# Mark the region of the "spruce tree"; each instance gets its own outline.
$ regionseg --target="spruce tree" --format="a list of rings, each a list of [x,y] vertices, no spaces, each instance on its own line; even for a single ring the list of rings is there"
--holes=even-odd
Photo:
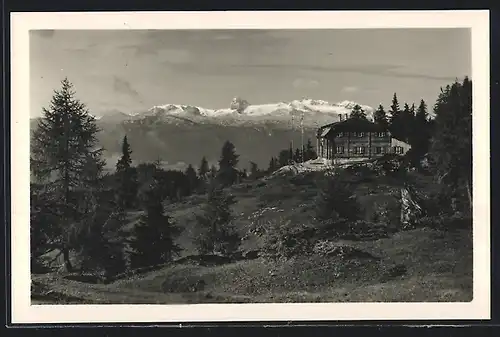
[[[431,126],[428,119],[427,105],[423,99],[422,99],[416,111],[414,123],[413,127],[414,131],[412,145],[412,152],[414,155],[414,163],[417,164],[424,155],[428,152],[431,134]]]
[[[389,124],[387,115],[382,104],[380,104],[377,109],[374,113],[374,122],[385,130],[386,129],[387,129]]]
[[[221,156],[219,162],[219,166],[218,179],[224,186],[228,186],[234,184],[237,180],[238,176],[238,172],[236,167],[238,163],[238,156],[235,151],[235,147],[230,141],[226,141],[222,147]]]
[[[184,173],[186,177],[188,186],[188,194],[192,194],[193,193],[198,189],[199,185],[199,179],[197,175],[196,171],[191,164],[189,164]]]
[[[293,161],[297,163],[300,163],[301,161],[302,154],[299,148],[296,148],[296,149],[293,156]]]
[[[163,199],[161,195],[159,186],[156,181],[147,192],[145,212],[140,221],[134,228],[129,244],[131,250],[130,255],[130,263],[132,268],[137,268],[156,265],[169,262],[180,253],[181,249],[175,242],[175,240],[181,232],[168,215],[164,214]]]
[[[258,179],[260,175],[260,171],[258,167],[257,163],[256,163],[252,161],[250,163],[250,178],[253,179]]]
[[[353,108],[350,115],[350,118],[361,119],[362,119],[366,120],[367,118],[365,111],[362,109],[360,105],[356,104]]]
[[[277,158],[273,156],[270,161],[269,164],[267,171],[268,174],[270,174],[276,171],[279,167],[279,163]]]
[[[412,113],[412,109],[410,107],[406,102],[404,105],[403,111],[401,113],[401,134],[402,140],[406,142],[411,144],[412,142],[414,127],[414,113]]]
[[[452,85],[448,85],[440,94],[434,107],[434,111],[436,115],[430,152],[432,160],[435,166],[436,175],[440,183],[444,184],[460,195],[460,191],[464,191],[469,205],[469,212],[472,207],[472,111],[472,83],[467,76],[462,82],[455,81]]]
[[[206,158],[207,157],[203,157],[201,161],[200,165],[198,169],[198,176],[200,180],[205,181],[208,179],[208,175],[210,170],[208,162]]]
[[[217,254],[227,256],[236,251],[240,244],[241,240],[233,225],[233,218],[231,207],[235,202],[234,197],[228,194],[223,190],[223,186],[218,184],[211,184],[208,193],[208,197],[202,213],[197,216],[198,225],[195,238],[194,239],[197,249],[200,254]]]
[[[55,91],[48,109],[43,108],[43,115],[32,135],[31,146],[30,168],[34,177],[40,182],[51,185],[55,200],[60,201],[55,205],[60,216],[58,223],[60,237],[54,240],[58,242],[59,248],[62,252],[67,270],[72,271],[73,267],[68,254],[73,249],[72,244],[68,239],[68,232],[85,215],[80,212],[82,196],[95,185],[101,174],[104,162],[101,158],[102,149],[98,148],[96,136],[99,131],[94,118],[83,103],[76,99],[72,85],[66,77],[61,83],[61,89]]]
[[[122,144],[122,157],[118,161],[116,165],[116,174],[118,181],[118,198],[119,206],[123,208],[124,210],[129,209],[135,206],[138,192],[138,184],[137,171],[131,166],[132,162],[131,156],[132,152],[126,136],[124,136]]]
[[[305,152],[304,159],[306,161],[311,160],[316,158],[317,156],[317,154],[313,145],[311,139],[308,139],[305,149],[304,154]]]
[[[396,93],[394,93],[390,110],[389,111],[390,115],[389,124],[389,129],[393,137],[402,141],[404,137],[404,124],[402,120],[401,112],[398,99]]]

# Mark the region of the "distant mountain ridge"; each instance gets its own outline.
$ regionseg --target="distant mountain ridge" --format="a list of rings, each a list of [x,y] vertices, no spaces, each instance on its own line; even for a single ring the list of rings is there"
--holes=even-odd
[[[174,104],[169,104],[154,106],[146,111],[134,114],[128,114],[115,110],[108,112],[102,117],[96,117],[103,121],[122,121],[131,122],[148,120],[154,122],[169,122],[182,120],[195,123],[211,123],[225,125],[257,124],[264,123],[285,124],[287,127],[293,123],[299,125],[301,120],[304,127],[317,127],[323,124],[340,120],[341,115],[349,114],[357,102],[345,101],[333,104],[323,100],[305,99],[274,103],[253,105],[238,97],[233,99],[228,108],[210,109],[192,105]],[[372,119],[374,109],[370,106],[359,104],[366,113],[368,118]]]
[[[278,156],[280,150],[288,148],[292,143],[294,148],[300,147],[302,139],[301,130],[301,121],[303,115],[304,142],[310,139],[315,147],[315,136],[317,127],[340,120],[341,116],[349,115],[356,102],[344,101],[333,104],[323,100],[303,99],[276,103],[253,105],[243,99],[235,97],[226,109],[208,109],[191,105],[171,104],[160,105],[136,114],[127,114],[118,110],[109,111],[101,117],[96,115],[97,123],[101,130],[97,138],[105,151],[105,155],[109,166],[113,167],[120,154],[122,139],[126,134],[133,150],[132,159],[136,162],[149,162],[161,159],[178,167],[180,163],[197,166],[204,155],[210,163],[216,163],[219,158],[222,145],[227,139],[236,146],[236,150],[240,157],[240,168],[248,167],[249,161],[254,161],[262,168],[266,168],[272,156]],[[359,104],[365,111],[368,118],[372,118],[374,109],[368,106]],[[36,126],[36,119],[32,119],[31,127]]]

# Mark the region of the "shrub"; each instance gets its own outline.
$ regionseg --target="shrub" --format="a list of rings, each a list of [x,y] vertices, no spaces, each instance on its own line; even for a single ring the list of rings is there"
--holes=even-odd
[[[341,219],[353,221],[360,219],[362,214],[360,205],[351,188],[350,184],[346,182],[344,174],[336,174],[332,177],[326,177],[321,187],[316,200],[317,209],[316,210],[318,220],[331,220],[335,221]]]
[[[285,221],[281,220],[274,222],[270,221],[255,234],[261,237],[261,241],[260,256],[270,260],[279,261],[287,260],[296,257],[308,255],[312,253],[313,247],[312,240],[311,240],[314,229],[303,224],[294,224],[289,220]]]

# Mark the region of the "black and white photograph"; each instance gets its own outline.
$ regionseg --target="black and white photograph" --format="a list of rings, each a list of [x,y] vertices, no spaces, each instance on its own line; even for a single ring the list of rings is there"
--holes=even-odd
[[[11,170],[26,183],[11,187],[27,199],[13,215],[13,227],[23,227],[23,234],[12,245],[16,253],[25,241],[25,259],[13,262],[13,269],[29,270],[23,289],[32,309],[97,305],[131,305],[164,305],[189,317],[189,308],[210,304],[217,310],[257,305],[264,321],[266,304],[342,305],[348,303],[373,306],[391,303],[441,305],[480,305],[476,315],[489,315],[489,193],[488,130],[475,128],[488,122],[488,74],[473,62],[486,59],[488,50],[474,47],[472,27],[448,25],[430,15],[428,26],[416,27],[423,13],[405,26],[383,26],[382,14],[374,18],[374,27],[294,25],[285,12],[276,17],[277,24],[258,25],[259,15],[239,13],[240,26],[222,16],[216,25],[173,28],[152,25],[162,17],[158,12],[155,20],[141,19],[143,26],[116,18],[99,27],[105,16],[82,18],[70,27],[68,18],[25,31],[22,75],[24,96],[18,93],[24,111],[12,111],[13,126],[26,126],[16,165],[29,167]],[[472,23],[488,22],[480,12],[470,16]],[[356,13],[332,13],[332,20],[353,17]],[[287,317],[304,309],[289,306],[282,312]],[[222,317],[244,319],[241,314],[226,312]],[[452,317],[475,314],[465,309]],[[420,314],[430,314],[433,309],[420,309]],[[303,16],[314,22],[313,12]]]

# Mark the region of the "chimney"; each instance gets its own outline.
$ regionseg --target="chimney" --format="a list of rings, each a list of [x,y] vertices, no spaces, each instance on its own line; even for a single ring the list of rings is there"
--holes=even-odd
[[[345,114],[345,118],[346,120],[350,117],[348,117],[348,113]]]
[[[339,114],[339,121],[342,121],[343,119],[343,118],[342,114]]]

